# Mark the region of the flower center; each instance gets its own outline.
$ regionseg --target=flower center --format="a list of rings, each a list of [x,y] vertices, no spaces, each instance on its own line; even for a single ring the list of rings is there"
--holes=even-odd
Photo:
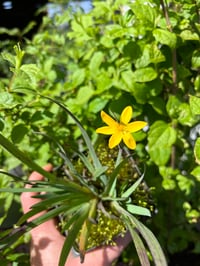
[[[119,123],[118,126],[118,130],[123,134],[127,134],[128,132],[126,125],[125,125],[121,123]]]

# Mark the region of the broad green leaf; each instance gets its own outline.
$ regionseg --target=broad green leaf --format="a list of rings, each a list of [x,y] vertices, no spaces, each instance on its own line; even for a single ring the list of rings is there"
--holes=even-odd
[[[174,190],[176,187],[176,181],[172,179],[168,178],[164,178],[166,179],[163,179],[162,183],[162,187],[166,190]]]
[[[200,67],[200,51],[199,50],[195,50],[193,53],[192,58],[192,68],[196,69],[197,71]]]
[[[194,86],[196,87],[194,87],[196,91],[200,91],[200,75],[199,75],[195,78],[194,82]]]
[[[159,97],[151,97],[148,102],[149,102],[149,103],[155,111],[159,114],[166,116],[166,104],[163,98]]]
[[[95,82],[96,80],[96,84],[97,90],[95,92],[96,94],[100,94],[109,89],[110,89],[110,88],[113,84],[113,80],[110,76],[108,72],[104,71],[100,71],[102,72],[96,77]]]
[[[20,69],[22,71],[28,76],[32,84],[36,84],[37,81],[39,77],[39,74],[41,70],[34,64],[25,64],[21,66]]]
[[[195,167],[192,171],[191,174],[196,177],[197,181],[200,182],[200,166]]]
[[[173,118],[177,119],[180,124],[184,125],[191,126],[196,123],[196,119],[195,118],[192,114],[191,109],[188,103],[182,102],[178,97],[174,95],[170,95],[166,106],[167,110],[168,113],[171,118]]]
[[[153,36],[155,37],[156,41],[160,43],[168,46],[173,49],[174,48],[176,47],[177,37],[176,39],[176,34],[169,31],[170,30],[159,29],[157,28],[153,30]]]
[[[197,121],[193,115],[192,114],[191,108],[190,108],[189,104],[185,103],[182,103],[179,107],[179,115],[178,120],[180,124],[190,126],[194,125]]]
[[[21,124],[23,123],[19,124],[13,127],[11,134],[11,138],[13,142],[13,143],[17,143],[21,142],[24,137],[27,133],[28,132],[28,128],[24,125],[26,124]]]
[[[11,54],[5,51],[4,50],[1,54],[4,60],[6,60],[13,66],[15,66],[16,60],[15,61],[15,56],[14,56]],[[1,34],[1,29],[0,32]]]
[[[148,44],[144,47],[142,56],[136,60],[135,65],[136,68],[142,68],[147,67],[149,64],[154,63],[152,64],[157,64],[161,62],[165,61],[165,57],[160,50],[157,45],[153,43],[154,44]]]
[[[11,93],[5,92],[0,92],[0,108],[12,109],[13,108],[19,104],[19,102],[17,102]]]
[[[193,32],[190,30],[184,30],[180,33],[180,37],[184,40],[190,40],[199,41],[199,35],[197,33]]]
[[[171,148],[174,143],[175,143],[176,139],[176,131],[168,124],[163,121],[156,121],[150,128],[149,134],[148,135],[149,153],[151,157],[152,160],[158,165],[165,165],[168,161],[170,157],[171,153]]]
[[[191,110],[194,115],[200,115],[200,97],[198,97],[190,95],[189,103],[190,103]]]
[[[136,82],[148,82],[153,80],[156,79],[158,74],[157,74],[156,70],[155,70],[151,67],[145,67],[147,68],[142,68],[136,69],[133,73],[133,80]]]
[[[198,138],[197,139],[195,143],[194,150],[195,159],[197,164],[200,164],[200,137]]]
[[[173,95],[169,95],[168,100],[166,106],[167,111],[170,117],[173,118],[178,118],[179,114],[179,108],[181,104],[181,102],[179,98],[177,96]]]
[[[80,85],[82,84],[85,79],[86,75],[85,69],[80,68],[76,70],[75,70],[72,75],[71,78],[71,82],[68,83],[70,84],[67,83],[66,87],[67,91],[68,89],[72,89],[76,88]]]
[[[97,113],[102,110],[103,110],[107,103],[108,103],[108,99],[96,98],[92,100],[91,100],[89,104],[88,111],[91,113]]]
[[[184,191],[186,195],[188,195],[192,192],[191,191],[195,184],[193,180],[190,179],[192,178],[185,176],[184,176],[180,174],[176,176],[176,178],[178,182],[178,185],[181,191]]]
[[[91,74],[92,77],[96,77],[94,76],[98,74],[100,70],[100,66],[103,61],[104,57],[104,54],[102,52],[98,51],[99,52],[95,52],[90,61],[89,67]]]
[[[92,90],[91,86],[85,86],[80,88],[79,88],[76,99],[75,100],[75,104],[80,106],[88,102],[88,101],[92,96],[94,93],[93,88]]]
[[[155,21],[157,14],[156,14],[157,12],[156,5],[152,5],[147,2],[144,3],[142,0],[136,0],[138,1],[133,1],[131,5],[131,10],[133,10],[133,11],[136,16],[136,17],[140,23],[143,23],[146,27],[148,30],[149,28],[151,29],[154,27]]]

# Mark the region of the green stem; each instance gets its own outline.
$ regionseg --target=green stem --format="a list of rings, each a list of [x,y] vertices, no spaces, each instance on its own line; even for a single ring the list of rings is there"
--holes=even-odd
[[[173,94],[176,94],[177,88],[178,87],[177,84],[178,83],[177,78],[177,54],[176,49],[172,49],[172,76],[173,86],[172,90]],[[167,7],[167,2],[165,1],[164,3],[164,0],[160,0],[161,5],[165,18],[167,26],[167,27],[171,33],[172,31],[173,33],[173,29],[171,24]]]

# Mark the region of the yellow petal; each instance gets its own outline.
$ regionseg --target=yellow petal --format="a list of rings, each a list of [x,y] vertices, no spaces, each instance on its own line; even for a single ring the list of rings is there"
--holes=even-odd
[[[146,122],[142,121],[134,121],[136,122],[132,122],[127,125],[127,127],[126,127],[129,132],[135,132],[140,130],[146,126],[147,124]]]
[[[120,122],[124,124],[128,124],[132,117],[132,108],[131,106],[127,106],[122,112],[121,116],[120,117]]]
[[[126,146],[130,149],[135,149],[136,147],[136,143],[133,137],[130,133],[125,134],[123,136],[123,140]]]
[[[118,133],[116,133],[112,135],[109,140],[109,148],[111,149],[118,145],[121,141],[122,139],[122,134]]]
[[[110,116],[103,111],[101,111],[101,117],[104,122],[108,125],[112,127],[113,126],[115,126],[117,122]]]
[[[108,135],[112,135],[115,131],[116,130],[112,127],[108,126],[103,126],[105,127],[101,127],[97,129],[96,128],[96,133],[98,133]]]

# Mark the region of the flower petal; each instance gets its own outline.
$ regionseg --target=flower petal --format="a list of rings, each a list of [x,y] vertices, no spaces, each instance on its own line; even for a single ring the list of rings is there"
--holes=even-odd
[[[116,122],[117,123],[113,118],[103,111],[101,111],[101,117],[104,122],[108,125],[112,127],[112,126],[116,126]]]
[[[131,106],[127,106],[122,112],[120,118],[120,122],[126,125],[127,124],[128,124],[132,117],[132,108]]]
[[[97,129],[96,128],[96,133],[98,133],[108,135],[112,135],[115,131],[116,130],[112,127],[108,126],[103,126],[105,127],[101,127]]]
[[[111,149],[118,145],[121,141],[122,139],[122,134],[118,133],[116,133],[112,135],[109,140],[109,148]]]
[[[123,136],[123,140],[126,146],[130,149],[135,149],[136,147],[136,143],[133,137],[130,133],[125,134]]]
[[[127,125],[127,127],[126,127],[129,132],[135,132],[140,130],[146,126],[147,124],[147,122],[141,121],[134,121],[136,122],[132,122]]]

